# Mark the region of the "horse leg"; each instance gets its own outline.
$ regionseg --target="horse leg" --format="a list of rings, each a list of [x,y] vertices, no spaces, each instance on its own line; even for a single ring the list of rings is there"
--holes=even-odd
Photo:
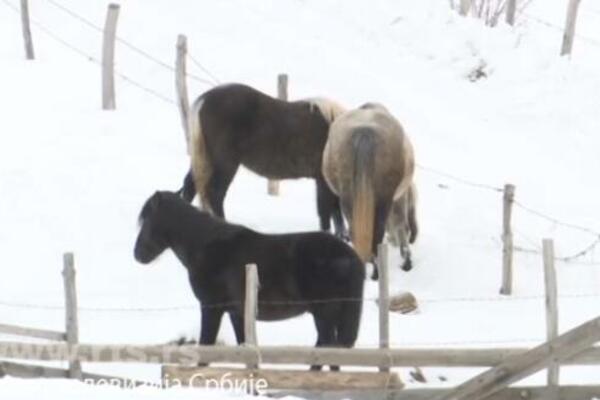
[[[183,186],[179,189],[177,193],[185,200],[189,203],[192,202],[196,194],[196,189],[192,172],[193,171],[189,170],[184,179]]]
[[[205,308],[203,310],[201,306],[201,324],[199,344],[202,345],[214,345],[216,341],[217,335],[219,330],[223,312],[221,309],[217,309]],[[200,362],[199,361],[198,366],[206,366],[209,364]]]
[[[238,345],[245,343],[244,321],[242,316],[239,312],[235,311],[230,311],[229,314],[230,320],[233,327],[236,338]]]
[[[402,270],[406,271],[410,271],[412,268],[411,252],[409,247],[408,228],[407,223],[403,222],[398,229],[398,233],[400,248],[400,253],[404,261],[401,266]]]
[[[224,219],[225,217],[223,205],[226,193],[237,171],[239,164],[231,163],[225,165],[214,165],[207,187],[207,193],[210,205],[215,215]]]
[[[374,231],[372,247],[373,259],[373,269],[372,280],[378,280],[379,276],[377,262],[376,262],[378,254],[378,246],[383,242],[383,238],[385,234],[385,228],[391,204],[391,200],[387,202],[383,201],[378,202],[375,215]]]
[[[337,342],[336,335],[336,327],[334,323],[334,318],[331,317],[337,313],[337,306],[334,310],[331,305],[323,304],[312,312],[317,332],[317,338],[316,347],[336,347]],[[312,365],[310,368],[311,371],[319,371],[322,369],[322,365]],[[335,366],[330,366],[330,370],[334,370],[337,367],[339,371],[339,367]]]
[[[335,234],[346,242],[350,242],[350,236],[348,230],[345,225],[343,214],[341,209],[340,200],[336,195],[334,210],[333,208],[332,216],[334,223]]]
[[[329,233],[331,224],[330,222],[334,206],[335,196],[322,176],[316,177],[317,205],[317,209],[320,221],[320,229]]]

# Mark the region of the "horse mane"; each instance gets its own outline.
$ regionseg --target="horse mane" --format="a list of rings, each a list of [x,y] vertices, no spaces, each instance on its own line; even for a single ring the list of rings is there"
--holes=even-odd
[[[223,220],[195,207],[188,203],[175,192],[163,191],[158,191],[148,199],[142,208],[138,218],[138,222],[141,226],[145,218],[149,216],[154,207],[160,207],[162,215],[166,215],[168,219],[182,224],[181,229],[185,230],[189,229],[194,230],[201,228],[206,235],[201,235],[209,242],[216,240],[230,239],[237,234],[246,231],[250,230],[240,225],[231,224]]]
[[[338,103],[332,100],[322,97],[316,97],[312,98],[308,98],[303,100],[309,103],[312,107],[316,107],[327,122],[332,123],[335,119],[346,111],[346,109]]]

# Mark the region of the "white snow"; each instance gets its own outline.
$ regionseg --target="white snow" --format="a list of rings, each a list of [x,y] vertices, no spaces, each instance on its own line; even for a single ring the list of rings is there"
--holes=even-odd
[[[422,303],[418,314],[392,317],[391,336],[394,347],[466,347],[533,346],[545,339],[542,262],[539,254],[515,253],[514,299],[499,298],[501,253],[501,193],[463,184],[435,173],[430,169],[495,187],[514,182],[518,201],[554,218],[600,231],[600,192],[596,184],[599,169],[600,39],[599,8],[591,2],[582,2],[573,57],[558,58],[566,1],[534,0],[514,27],[487,28],[477,19],[458,17],[444,1],[375,0],[370,2],[287,0],[170,3],[153,0],[130,0],[122,4],[117,35],[172,65],[177,33],[187,34],[191,54],[223,82],[244,82],[274,95],[276,74],[289,73],[291,99],[324,94],[352,107],[367,101],[381,101],[402,121],[415,147],[418,169],[420,236],[413,252],[415,269],[409,273],[400,272],[397,250],[391,249],[392,291],[411,290]],[[0,164],[0,272],[0,322],[63,330],[62,252],[75,251],[82,341],[92,343],[163,343],[182,335],[197,336],[200,316],[185,273],[171,253],[147,267],[136,264],[132,257],[137,215],[145,199],[157,189],[178,189],[188,165],[178,108],[120,79],[117,83],[117,111],[100,111],[100,68],[33,27],[36,61],[24,61],[19,16],[2,3],[0,7]],[[282,182],[280,197],[267,197],[265,180],[242,169],[229,192],[225,206],[229,219],[268,233],[317,229],[313,182],[306,180]],[[559,303],[561,333],[598,315],[600,308],[600,272],[594,250],[572,263],[558,263]],[[543,237],[554,237],[558,256],[572,255],[592,243],[596,237],[545,220],[516,207],[513,218],[516,245],[539,250]],[[45,1],[31,1],[32,18],[69,43],[99,59],[102,35]],[[174,100],[174,73],[153,63],[120,44],[117,49],[116,70],[156,92]],[[310,316],[258,325],[259,343],[313,345],[316,336]],[[16,379],[0,380],[0,393],[10,393],[12,398],[37,398],[37,393],[64,393],[99,397],[109,393],[64,382],[39,382],[39,392]],[[85,370],[157,380],[157,366],[84,365]],[[62,4],[102,27],[107,1],[60,0]],[[377,346],[377,307],[371,300],[365,305],[358,347]],[[426,368],[425,374],[433,385],[457,385],[477,370]],[[562,383],[599,383],[600,367],[561,369]],[[466,76],[482,64],[488,77],[472,83]],[[191,101],[209,87],[189,79]],[[224,324],[220,339],[234,343],[229,323]],[[366,298],[377,297],[376,284],[366,281]],[[208,77],[192,62],[188,67],[195,76]],[[177,307],[173,310],[139,311],[129,309]],[[15,307],[7,304],[45,305],[51,308]],[[543,383],[543,373],[526,382]],[[149,391],[143,398],[167,396]],[[401,376],[410,383],[407,370],[399,369]],[[183,389],[176,398],[194,395]]]

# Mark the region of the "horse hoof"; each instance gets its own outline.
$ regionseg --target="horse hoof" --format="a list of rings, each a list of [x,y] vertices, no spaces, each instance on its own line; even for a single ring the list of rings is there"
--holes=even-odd
[[[371,280],[376,281],[378,281],[379,277],[378,271],[376,267],[373,270],[372,274],[371,275]]]
[[[411,270],[413,268],[412,263],[410,260],[406,260],[401,267],[402,270],[407,272]]]

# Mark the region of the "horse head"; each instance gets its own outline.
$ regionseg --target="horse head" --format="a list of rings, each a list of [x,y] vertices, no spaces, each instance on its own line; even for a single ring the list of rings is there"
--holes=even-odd
[[[160,215],[161,209],[161,203],[163,203],[165,194],[161,192],[156,192],[146,201],[138,218],[140,229],[134,248],[134,256],[137,261],[143,264],[148,264],[157,258],[168,246],[168,242],[165,234],[161,228],[161,219]]]

